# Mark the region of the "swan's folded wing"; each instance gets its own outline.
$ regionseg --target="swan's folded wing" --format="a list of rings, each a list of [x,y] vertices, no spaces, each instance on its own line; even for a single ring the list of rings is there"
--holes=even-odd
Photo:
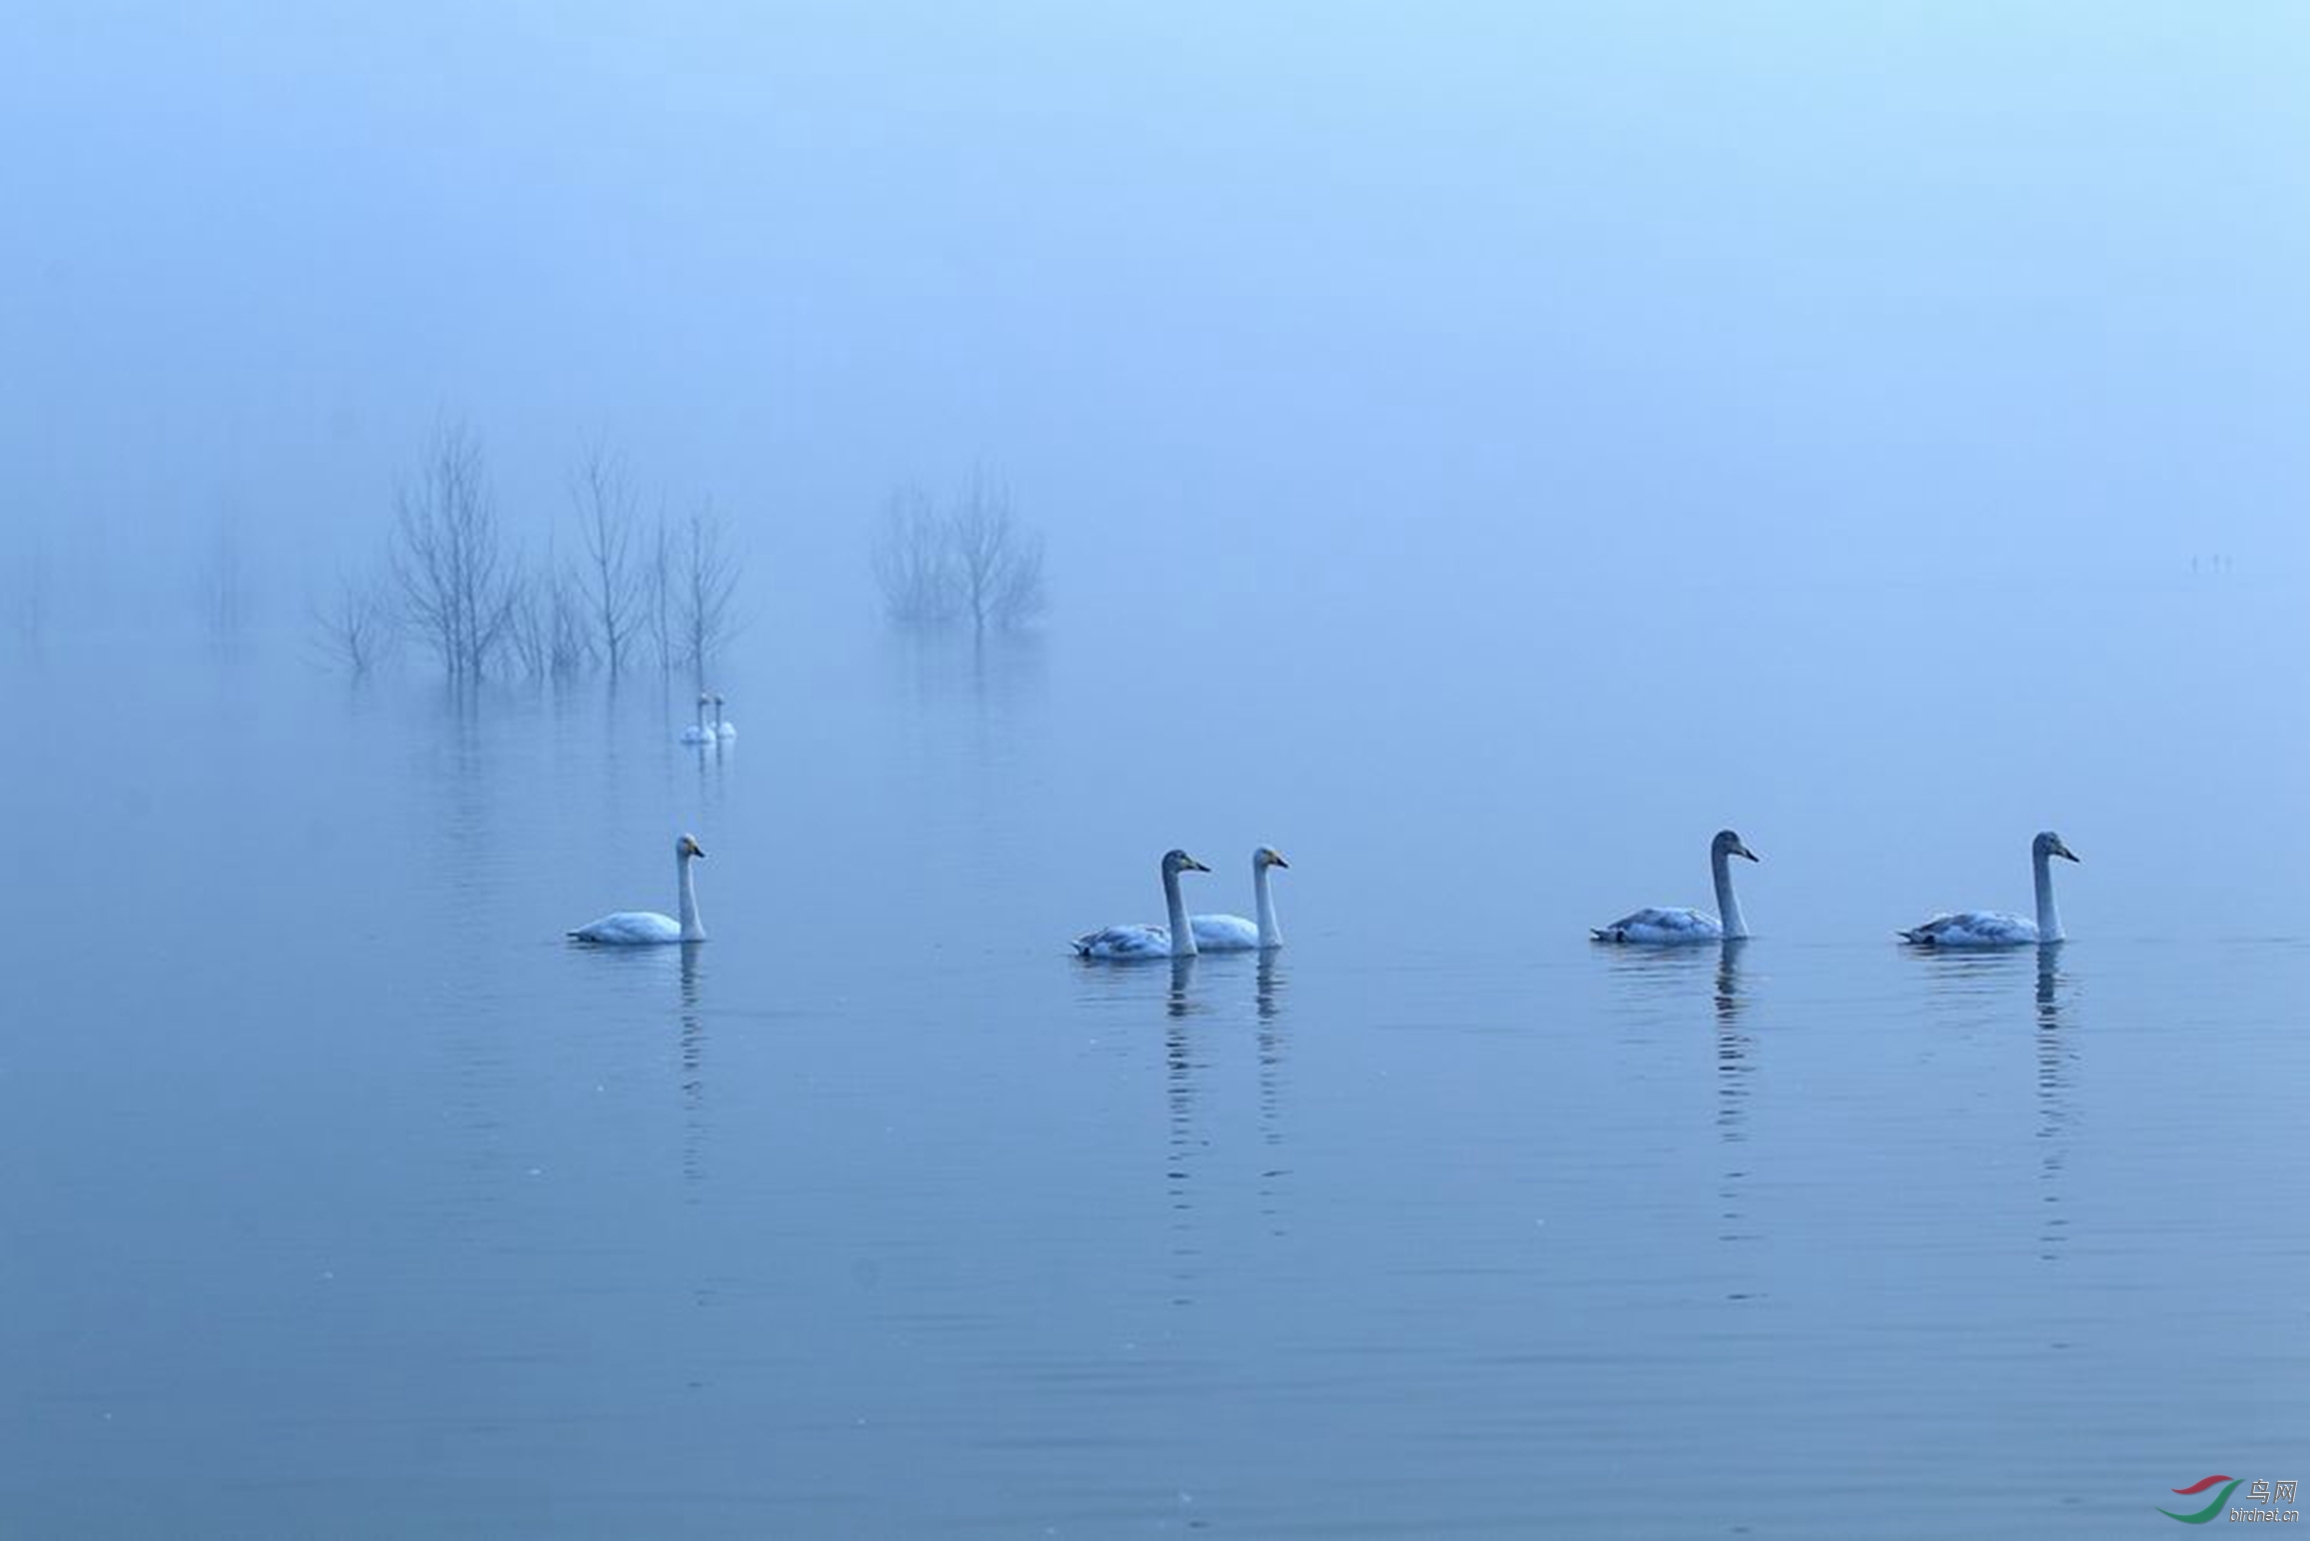
[[[571,939],[600,944],[625,945],[672,942],[680,939],[680,925],[670,917],[652,912],[618,912],[600,918],[568,933]]]
[[[1191,925],[1198,948],[1209,950],[1250,950],[1258,948],[1260,939],[1257,923],[1243,917],[1225,914],[1193,915]]]
[[[1714,940],[1722,936],[1722,927],[1714,917],[1689,908],[1655,908],[1639,910],[1606,925],[1592,929],[1592,937],[1599,941],[1651,943]]]
[[[1072,944],[1079,956],[1099,958],[1166,957],[1170,955],[1169,933],[1165,927],[1149,925],[1112,926],[1078,936]]]
[[[1908,942],[1931,946],[2006,946],[2027,944],[2037,941],[2036,925],[2026,918],[2004,912],[1958,912],[1938,914],[1920,925],[1899,933]]]

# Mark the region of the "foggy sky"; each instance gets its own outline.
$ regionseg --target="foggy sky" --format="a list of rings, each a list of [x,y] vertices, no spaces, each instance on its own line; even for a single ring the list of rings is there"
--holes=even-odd
[[[863,530],[894,481],[951,482],[986,459],[1051,533],[1060,604],[1144,583],[1182,540],[1228,540],[1237,559],[1206,575],[1215,603],[1285,577],[1316,592],[1495,584],[1506,554],[1561,572],[1651,564],[1788,576],[2175,564],[2204,549],[2299,566],[2306,188],[2308,20],[2294,6],[1383,5],[125,5],[34,2],[0,20],[1,357],[9,548],[34,529],[88,581],[133,596],[140,562],[183,560],[227,517],[251,530],[290,587],[379,545],[392,489],[437,420],[463,417],[484,435],[509,519],[527,531],[564,512],[562,476],[585,438],[604,434],[675,507],[708,493],[745,528],[758,564],[864,604]]]

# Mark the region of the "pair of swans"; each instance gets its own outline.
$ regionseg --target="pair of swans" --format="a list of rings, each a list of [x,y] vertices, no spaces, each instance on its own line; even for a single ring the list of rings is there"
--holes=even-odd
[[[737,730],[733,722],[726,721],[721,714],[726,699],[719,694],[700,693],[697,702],[697,720],[693,725],[685,727],[679,736],[681,743],[697,745],[713,744],[733,739],[737,736]],[[708,721],[707,710],[710,704],[712,708],[712,720]]]
[[[571,940],[598,945],[649,945],[699,942],[706,939],[695,895],[693,864],[706,854],[693,837],[685,833],[676,841],[677,878],[679,919],[655,912],[614,912],[566,933]]]
[[[1923,947],[1946,948],[2004,947],[2059,942],[2065,939],[2053,893],[2050,860],[2079,861],[2056,832],[2038,833],[2031,842],[2036,914],[2033,920],[2006,912],[1972,911],[1938,914],[1919,925],[1896,933],[1907,943]],[[1691,909],[1646,908],[1591,931],[1598,942],[1662,945],[1747,938],[1749,933],[1733,887],[1729,863],[1731,857],[1759,860],[1733,830],[1719,830],[1710,843],[1712,875],[1721,918]]]
[[[1071,944],[1078,956],[1096,959],[1132,959],[1194,956],[1203,951],[1272,950],[1283,943],[1270,884],[1270,871],[1290,865],[1274,848],[1262,846],[1251,854],[1256,921],[1225,914],[1188,916],[1179,886],[1183,872],[1209,872],[1209,868],[1180,849],[1172,849],[1162,858],[1161,871],[1168,925],[1135,924],[1111,926],[1076,937]]]

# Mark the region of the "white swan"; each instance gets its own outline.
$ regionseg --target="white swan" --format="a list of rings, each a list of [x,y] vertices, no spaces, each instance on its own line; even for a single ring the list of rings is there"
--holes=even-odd
[[[2035,896],[2036,921],[2008,913],[1974,911],[1938,914],[1920,925],[1897,933],[1905,942],[1930,947],[1996,947],[2060,942],[2065,938],[2053,894],[2050,861],[2054,856],[2074,862],[2080,861],[2055,832],[2038,833],[2031,844]]]
[[[734,739],[737,735],[735,724],[724,719],[721,712],[726,699],[718,693],[712,696],[713,708],[713,732],[720,739],[725,740]]]
[[[1723,919],[1688,908],[1645,908],[1592,931],[1594,941],[1658,945],[1746,938],[1749,934],[1732,885],[1728,858],[1738,856],[1754,862],[1759,859],[1733,830],[1725,829],[1714,835],[1710,848],[1715,895]]]
[[[1181,896],[1178,878],[1182,872],[1211,870],[1178,848],[1164,855],[1161,868],[1169,926],[1141,925],[1112,926],[1076,937],[1072,943],[1078,956],[1103,959],[1123,959],[1195,956],[1197,950],[1196,937]],[[1173,937],[1180,938],[1180,945],[1174,950]]]
[[[678,736],[681,743],[694,745],[702,745],[716,742],[715,732],[706,720],[706,710],[710,698],[701,692],[697,702],[697,721],[692,725],[684,728]]]
[[[1271,847],[1260,847],[1251,854],[1257,922],[1228,914],[1196,915],[1191,918],[1191,933],[1199,949],[1208,951],[1265,950],[1280,947],[1283,943],[1268,878],[1271,868],[1288,868],[1288,862]]]
[[[701,941],[707,938],[698,911],[694,888],[692,862],[706,854],[690,834],[682,834],[676,844],[680,920],[656,912],[616,912],[567,933],[572,940],[607,945],[641,945]]]

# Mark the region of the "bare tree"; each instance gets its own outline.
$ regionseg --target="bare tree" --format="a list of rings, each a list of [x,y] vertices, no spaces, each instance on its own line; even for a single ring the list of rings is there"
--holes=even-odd
[[[541,566],[516,577],[506,644],[523,673],[531,677],[564,680],[589,671],[598,658],[584,575],[559,561],[550,540]]]
[[[564,680],[592,670],[599,658],[585,582],[581,574],[565,568],[552,570],[547,607],[547,661],[549,673]]]
[[[39,650],[45,638],[51,595],[51,575],[47,540],[41,532],[34,531],[14,562],[12,605],[15,625],[24,644],[31,650]]]
[[[532,679],[540,678],[547,673],[548,625],[543,591],[548,585],[537,575],[521,571],[511,579],[504,648],[521,674]]]
[[[341,574],[332,597],[314,607],[312,617],[317,645],[325,657],[357,676],[366,673],[390,653],[395,637],[389,598],[378,580],[357,580]]]
[[[725,523],[708,502],[687,519],[679,556],[677,606],[680,626],[679,641],[683,662],[691,668],[702,689],[707,665],[734,632],[739,621],[734,599],[743,562],[731,547]]]
[[[945,525],[938,516],[929,492],[910,484],[892,492],[870,554],[870,562],[889,620],[906,626],[936,626],[951,618],[954,611],[954,584]]]
[[[1007,490],[981,472],[977,472],[947,518],[947,538],[959,608],[971,619],[975,634],[983,636],[989,625],[1010,626],[1032,619],[1044,610],[1046,602],[1043,584],[1043,537],[1014,520]]]
[[[209,548],[196,573],[197,594],[203,617],[213,640],[225,640],[238,636],[248,619],[251,607],[251,586],[246,555],[237,520],[228,512],[218,520]]]
[[[507,641],[520,589],[504,548],[479,439],[464,423],[449,423],[437,429],[414,477],[396,491],[397,524],[392,569],[403,621],[432,650],[452,679],[478,679]]]
[[[676,661],[673,619],[674,607],[674,538],[662,506],[645,552],[640,580],[643,614],[661,671],[670,671]]]
[[[584,598],[605,663],[612,676],[621,672],[646,617],[646,576],[636,554],[635,497],[624,459],[597,442],[585,452],[570,476],[571,494],[577,508],[585,555]]]

